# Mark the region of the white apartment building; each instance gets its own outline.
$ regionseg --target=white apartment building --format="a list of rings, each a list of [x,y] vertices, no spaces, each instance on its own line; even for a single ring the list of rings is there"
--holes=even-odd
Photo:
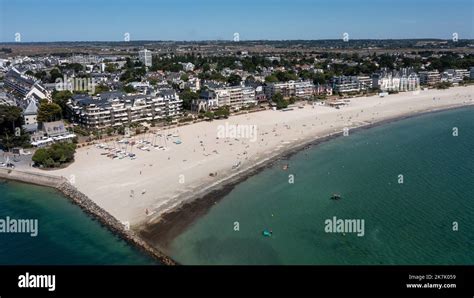
[[[139,51],[139,60],[147,67],[151,67],[152,65],[152,52],[146,49],[144,49]]]
[[[313,96],[314,92],[314,84],[310,81],[287,81],[289,82],[267,83],[264,89],[265,90],[265,94],[268,99],[271,99],[274,94],[279,93],[285,98],[292,97],[309,98]]]
[[[255,88],[247,86],[228,86],[224,87],[215,87],[205,91],[200,94],[200,99],[193,101],[193,110],[198,111],[202,110],[206,111],[210,109],[214,109],[220,107],[227,106],[234,110],[238,110],[242,108],[257,104]]]
[[[441,75],[441,79],[439,79],[443,82],[458,83],[464,80],[464,78],[470,78],[470,71],[466,69],[446,69]]]
[[[101,59],[98,56],[94,55],[73,55],[70,60],[72,63],[85,64],[95,64],[99,63]]]
[[[403,74],[400,72],[395,72],[393,73],[386,73],[382,75],[378,74],[373,74],[373,81],[372,85],[376,88],[380,88],[380,90],[385,91],[412,91],[419,90],[420,86],[420,82],[419,78],[417,74],[413,72],[409,75]]]
[[[94,98],[86,96],[79,96],[75,97],[68,102],[68,107],[71,111],[73,121],[87,128],[101,129],[118,126],[127,126],[133,123],[161,120],[170,117],[176,118],[182,115],[182,101],[173,89],[159,91],[153,95],[136,95],[128,96],[121,92],[110,92],[102,94],[100,98]]]
[[[241,106],[246,106],[255,105],[257,104],[256,95],[256,89],[252,87],[242,87],[242,99]]]

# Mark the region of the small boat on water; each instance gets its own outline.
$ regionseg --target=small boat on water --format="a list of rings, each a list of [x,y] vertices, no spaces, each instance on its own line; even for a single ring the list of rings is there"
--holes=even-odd
[[[271,237],[272,235],[272,230],[269,230],[265,229],[262,233],[263,236],[267,237]]]
[[[338,200],[342,199],[341,195],[339,194],[334,194],[331,196],[331,200]]]
[[[288,170],[289,166],[289,164],[284,164],[286,165],[283,165],[282,169],[284,170]]]

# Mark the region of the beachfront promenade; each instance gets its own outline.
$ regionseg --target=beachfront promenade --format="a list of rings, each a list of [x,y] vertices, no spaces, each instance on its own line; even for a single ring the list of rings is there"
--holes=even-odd
[[[157,150],[153,148],[149,151],[133,149],[136,158],[112,159],[103,154],[105,150],[92,146],[78,148],[74,163],[66,168],[47,172],[48,174],[72,178],[75,187],[104,209],[122,222],[128,222],[132,227],[155,220],[163,213],[223,183],[226,179],[256,166],[294,147],[334,133],[341,133],[345,127],[351,134],[351,128],[375,123],[381,121],[436,110],[474,104],[474,86],[452,88],[445,90],[432,90],[394,94],[382,98],[377,96],[353,98],[348,105],[338,109],[326,106],[315,106],[307,105],[303,108],[285,112],[268,110],[260,112],[234,116],[227,119],[196,123],[162,132],[165,134],[173,134],[182,143],[166,142],[167,150]],[[231,125],[256,126],[257,138],[218,138],[219,126]]]

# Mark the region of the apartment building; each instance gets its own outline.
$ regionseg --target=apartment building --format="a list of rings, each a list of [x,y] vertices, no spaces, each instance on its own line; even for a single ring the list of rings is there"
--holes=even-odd
[[[357,80],[358,80],[362,90],[366,90],[372,88],[372,78],[369,76],[357,76]]]
[[[419,89],[420,83],[419,76],[414,72],[407,75],[404,71],[394,71],[392,72],[386,72],[373,74],[372,79],[372,84],[374,88],[378,88],[383,91],[414,91]]]
[[[94,55],[75,55],[70,58],[71,63],[86,64],[96,64],[100,62],[101,60],[98,56]]]
[[[264,89],[265,90],[265,94],[267,98],[271,99],[274,94],[279,93],[285,98],[292,97],[307,98],[311,98],[314,94],[314,84],[310,81],[290,81],[286,82],[267,83]]]
[[[68,102],[68,108],[70,109],[73,121],[87,128],[98,129],[120,126],[127,126],[134,123],[146,122],[164,119],[168,117],[176,118],[182,115],[182,101],[173,89],[163,89],[152,95],[134,95],[128,96],[121,92],[109,92],[101,94],[100,98],[95,98],[85,95],[76,96]]]
[[[146,49],[144,49],[139,51],[139,60],[147,67],[151,67],[152,65],[152,52]]]
[[[226,106],[230,107],[233,110],[238,110],[242,108],[257,104],[255,88],[248,86],[217,86],[213,87],[209,87],[209,89],[201,93],[199,99],[192,102],[192,110],[197,111],[203,110],[205,111],[216,108]]]
[[[314,84],[310,81],[298,81],[294,83],[295,96],[299,98],[303,98],[307,99],[311,98],[314,94]]]
[[[256,95],[256,89],[252,87],[248,86],[244,86],[243,88],[242,86],[242,100],[240,104],[242,106],[248,106],[255,105],[257,104]]]
[[[421,71],[419,72],[420,82],[421,85],[429,85],[431,86],[436,84],[440,82],[441,78],[441,77],[440,73],[436,70],[437,71]]]
[[[364,87],[365,86],[361,86],[361,84],[357,76],[339,76],[337,77],[333,77],[331,80],[332,87],[334,92],[344,93],[355,92],[360,92]]]
[[[470,71],[466,69],[447,69],[441,74],[441,79],[439,80],[443,82],[458,83],[464,80],[464,78],[470,78]]]
[[[4,81],[4,85],[11,90],[22,97],[22,99],[30,98],[34,98],[37,100],[45,99],[49,99],[50,95],[48,91],[42,86],[39,80],[31,76],[24,74],[14,67],[12,67],[5,76]]]
[[[325,85],[317,84],[319,85],[315,86],[315,94],[318,95],[324,95],[331,96],[333,94],[333,90],[331,86],[329,85],[323,84]]]

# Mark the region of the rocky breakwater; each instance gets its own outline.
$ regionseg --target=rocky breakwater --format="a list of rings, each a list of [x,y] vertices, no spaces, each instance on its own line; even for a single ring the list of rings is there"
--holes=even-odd
[[[64,179],[62,183],[57,186],[57,189],[88,213],[98,220],[104,225],[123,239],[139,248],[164,265],[178,265],[178,263],[169,257],[147,243],[118,220],[91,200],[85,195]]]

